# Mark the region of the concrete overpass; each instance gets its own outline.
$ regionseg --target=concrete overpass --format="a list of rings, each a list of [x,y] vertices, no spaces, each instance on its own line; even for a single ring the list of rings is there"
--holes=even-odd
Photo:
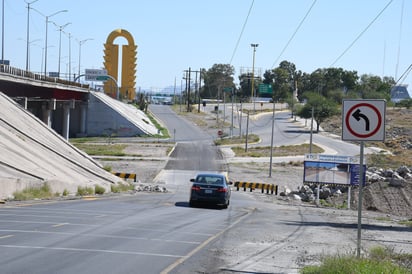
[[[157,130],[144,113],[129,105],[117,101],[100,92],[92,91],[89,86],[75,82],[52,77],[48,77],[5,65],[0,65],[0,91],[10,97],[32,113],[50,127],[66,139],[73,137],[95,136],[112,135],[122,137],[127,137],[156,134]]]

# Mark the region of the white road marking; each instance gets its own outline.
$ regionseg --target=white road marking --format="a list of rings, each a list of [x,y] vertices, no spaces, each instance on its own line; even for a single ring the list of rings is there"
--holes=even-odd
[[[88,252],[101,253],[119,254],[130,255],[152,256],[161,257],[165,257],[180,258],[183,256],[177,255],[168,254],[152,253],[139,252],[125,251],[113,250],[91,249],[72,248],[54,247],[35,246],[15,245],[0,245],[0,247],[9,248],[33,249],[43,249],[47,250],[66,251]]]
[[[4,239],[9,238],[15,236],[13,235],[3,235],[5,236],[0,236],[0,239]]]
[[[40,234],[44,234],[51,235],[49,234],[62,235],[76,236],[83,237],[106,238],[118,239],[135,240],[157,241],[164,242],[172,242],[180,244],[198,245],[202,242],[196,241],[190,241],[174,240],[158,238],[139,237],[127,236],[112,235],[102,234],[84,234],[65,232],[45,231],[23,230],[1,229],[0,228],[0,232],[4,232],[25,233]]]

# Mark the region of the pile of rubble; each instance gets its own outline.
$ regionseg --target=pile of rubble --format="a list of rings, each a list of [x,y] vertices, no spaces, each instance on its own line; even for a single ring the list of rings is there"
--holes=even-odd
[[[134,191],[137,192],[159,192],[163,193],[167,192],[167,189],[165,187],[157,185],[143,184],[136,184],[134,188]]]
[[[401,166],[397,170],[389,169],[385,169],[373,167],[368,168],[366,172],[366,186],[379,182],[387,182],[389,187],[396,187],[400,188],[404,187],[408,184],[412,184],[412,173],[411,169],[405,166]],[[280,192],[280,196],[282,196],[305,202],[312,202],[316,200],[318,184],[311,184],[309,185],[304,185],[300,187],[295,191],[292,191],[288,189],[284,189],[284,191]],[[321,185],[319,191],[319,198],[325,200],[334,196],[339,196],[348,191],[348,187],[343,185]],[[412,192],[410,195],[412,196]]]

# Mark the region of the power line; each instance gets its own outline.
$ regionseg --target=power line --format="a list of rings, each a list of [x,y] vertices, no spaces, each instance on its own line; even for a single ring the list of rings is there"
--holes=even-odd
[[[232,62],[236,52],[242,36],[245,28],[248,21],[249,16],[251,12],[254,2],[254,0],[252,0],[252,2],[249,9],[248,13],[245,20],[240,34],[235,47],[232,54],[229,64],[229,66]]]
[[[369,28],[380,16],[388,7],[393,1],[394,0],[390,0],[386,5],[378,14],[367,26],[355,39],[342,53],[339,57],[335,59],[335,61],[328,67],[333,67],[346,53],[360,38]]]
[[[315,4],[317,0],[314,0],[312,4],[301,21],[300,22],[298,26],[295,30],[291,37],[281,52],[278,57],[275,61],[272,66],[272,68],[275,67],[276,64],[287,48],[291,42],[302,25],[312,9]]]
[[[397,61],[395,71],[395,80],[397,77],[398,73],[399,61],[401,48],[401,44],[402,30],[403,22],[404,4],[404,0],[402,1],[401,14],[400,22],[399,33],[398,49],[397,56]]]
[[[402,84],[405,79],[406,79],[408,75],[412,70],[412,64],[411,64],[400,77],[396,82],[395,85]]]

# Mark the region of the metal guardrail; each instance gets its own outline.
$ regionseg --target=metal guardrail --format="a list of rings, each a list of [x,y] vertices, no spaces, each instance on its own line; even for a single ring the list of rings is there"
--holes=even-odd
[[[264,193],[265,189],[267,194],[273,194],[277,195],[278,193],[278,186],[274,184],[257,183],[251,182],[235,182],[234,185],[237,189],[238,192],[240,188],[243,188],[245,192],[249,187],[251,193],[254,189],[261,189],[261,192]]]
[[[9,65],[0,64],[0,73],[21,77],[27,79],[52,83],[60,84],[69,86],[85,88],[89,88],[89,84],[82,84],[77,82],[71,81],[66,80],[54,77],[48,77],[42,74],[35,73],[17,68],[9,66]]]

